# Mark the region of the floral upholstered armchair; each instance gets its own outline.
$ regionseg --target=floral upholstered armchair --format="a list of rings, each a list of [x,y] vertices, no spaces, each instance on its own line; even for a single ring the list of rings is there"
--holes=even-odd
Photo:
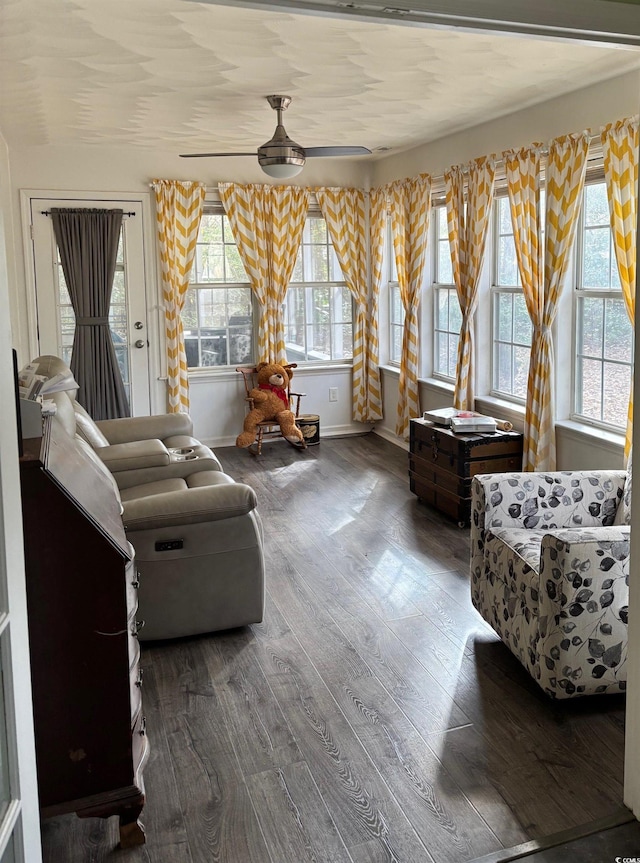
[[[474,606],[549,696],[563,698],[599,693],[619,693],[626,688],[627,627],[631,489],[631,466],[628,471],[611,471],[498,474],[475,476],[472,486],[471,561],[471,592]]]

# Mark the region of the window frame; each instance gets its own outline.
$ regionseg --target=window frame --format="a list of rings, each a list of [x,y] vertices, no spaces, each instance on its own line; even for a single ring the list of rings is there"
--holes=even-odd
[[[355,320],[355,304],[353,295],[345,279],[332,243],[331,235],[325,218],[318,204],[311,204],[307,211],[302,239],[283,305],[283,325],[288,362],[294,361],[301,367],[315,368],[322,366],[352,365]],[[308,345],[308,331],[316,325],[309,310],[313,295],[315,289],[328,289],[329,293],[328,311],[329,315],[328,326],[330,353],[329,357],[308,358],[313,351]],[[327,280],[312,280],[294,281],[299,260],[302,260],[303,277],[307,266],[311,266],[310,250],[315,246],[327,246]],[[287,332],[290,325],[287,318],[290,291],[301,291],[304,322],[302,326],[303,344],[299,345],[287,340]],[[335,335],[338,327],[351,326],[351,357],[334,357],[334,346],[338,340]],[[326,244],[306,242],[304,238],[310,218],[325,222]],[[336,310],[342,308],[345,290],[348,293],[351,313],[349,321],[336,320]],[[289,356],[296,348],[304,354],[304,358]],[[333,265],[333,276],[338,269],[343,279],[331,278]]]
[[[503,237],[514,237],[513,226],[508,234],[500,231],[500,206],[502,201],[509,203],[507,188],[496,190],[494,194],[492,220],[493,232],[493,241],[490,248],[492,256],[491,266],[490,303],[490,341],[491,345],[490,396],[521,406],[526,405],[526,380],[524,395],[501,389],[499,385],[500,367],[499,358],[500,346],[509,345],[510,359],[510,374],[512,389],[515,376],[515,365],[516,349],[529,347],[529,359],[531,352],[531,341],[527,344],[515,340],[515,320],[514,307],[515,297],[521,297],[524,303],[524,296],[519,269],[516,261],[517,284],[513,285],[500,283],[501,241]],[[511,338],[507,340],[499,337],[500,331],[499,323],[500,301],[503,296],[509,296],[511,300]],[[533,329],[529,318],[531,335]]]
[[[439,352],[440,336],[446,336],[447,344],[448,371],[450,367],[451,351],[451,340],[455,339],[455,348],[456,366],[460,333],[460,328],[456,331],[451,328],[451,305],[453,301],[461,320],[461,314],[457,292],[453,278],[453,268],[451,274],[452,282],[440,281],[440,245],[446,243],[449,261],[451,257],[451,253],[448,234],[448,225],[446,207],[446,203],[438,201],[432,204],[431,220],[432,224],[433,272],[432,292],[433,306],[433,335],[432,358],[432,378],[454,385],[456,381],[455,367],[452,374],[444,373],[441,369],[439,359]],[[443,329],[439,326],[440,314],[439,316],[440,296],[444,291],[447,295],[447,329]],[[440,211],[444,212],[444,222],[446,229],[446,235],[440,236]]]
[[[231,336],[236,334],[234,328],[230,326],[228,317],[225,327],[203,327],[198,324],[194,338],[197,344],[198,360],[202,361],[202,341],[208,339],[223,338],[227,355],[228,363],[212,364],[187,365],[190,372],[227,372],[239,365],[252,365],[256,363],[257,348],[258,305],[250,281],[242,282],[231,281],[217,282],[196,282],[191,279],[197,269],[197,246],[202,245],[197,242],[193,265],[189,281],[188,292],[195,292],[211,290],[227,291],[241,289],[249,292],[249,301],[251,312],[250,326],[251,330],[250,338],[249,359],[231,361],[230,353],[231,347]],[[225,242],[225,219],[229,232],[233,235],[230,222],[221,202],[209,201],[204,204],[203,218],[209,215],[221,216],[223,220],[222,246],[223,250],[228,245],[233,245],[237,248],[235,237],[233,244]],[[202,336],[202,329],[225,330],[222,335]],[[200,308],[197,299],[195,304],[199,322],[200,314]],[[187,353],[187,340],[185,336],[185,356]],[[183,328],[185,328],[184,313],[183,309]],[[225,277],[226,275],[226,257],[225,260]],[[241,325],[246,329],[248,324]]]
[[[617,265],[610,222],[605,223],[608,232],[610,263],[610,288],[601,288],[583,287],[585,266],[584,255],[584,243],[585,231],[596,229],[585,226],[587,187],[600,184],[606,187],[603,170],[600,166],[591,170],[585,181],[573,250],[574,260],[574,274],[572,296],[572,353],[571,388],[571,420],[581,424],[619,434],[624,434],[626,429],[626,408],[623,413],[622,424],[607,422],[603,417],[605,413],[605,379],[604,372],[600,377],[600,420],[579,411],[582,389],[581,365],[584,359],[598,361],[603,373],[606,366],[627,366],[633,376],[634,342],[633,325],[629,321],[631,342],[630,349],[631,362],[627,362],[606,358],[606,300],[620,302],[627,322],[628,316],[622,290],[611,286],[611,274],[614,269],[617,274]],[[580,313],[581,306],[585,299],[592,299],[604,302],[601,336],[601,350],[598,357],[579,353],[581,334],[584,321]],[[604,225],[598,230],[604,230]]]

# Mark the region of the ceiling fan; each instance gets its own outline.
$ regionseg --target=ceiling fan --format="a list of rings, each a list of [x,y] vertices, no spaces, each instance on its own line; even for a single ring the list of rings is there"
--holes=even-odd
[[[361,146],[327,146],[304,148],[289,137],[282,124],[282,113],[291,104],[291,97],[282,95],[272,95],[265,97],[270,105],[277,113],[277,126],[272,138],[252,153],[205,153],[179,154],[183,158],[196,158],[238,156],[256,156],[263,171],[271,177],[281,179],[294,177],[302,170],[308,157],[323,157],[361,155],[366,155],[372,153],[368,148]]]

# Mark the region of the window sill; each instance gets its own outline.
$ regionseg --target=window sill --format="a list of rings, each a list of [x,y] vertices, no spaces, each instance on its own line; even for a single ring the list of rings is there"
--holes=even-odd
[[[624,448],[625,436],[621,433],[617,433],[607,430],[571,420],[556,421],[556,428],[562,429],[569,437],[573,437],[583,441],[587,439],[591,445],[598,446],[609,451],[613,448],[619,448],[622,455]]]

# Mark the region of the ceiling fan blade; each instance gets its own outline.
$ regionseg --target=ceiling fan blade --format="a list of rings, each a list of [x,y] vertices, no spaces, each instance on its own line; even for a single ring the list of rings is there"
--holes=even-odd
[[[181,158],[195,158],[218,157],[223,157],[248,156],[257,157],[257,152],[247,153],[230,153],[203,153],[181,154],[180,155]]]
[[[339,156],[362,155],[367,155],[372,152],[367,148],[362,146],[323,146],[317,147],[304,148],[306,157],[326,157]]]

